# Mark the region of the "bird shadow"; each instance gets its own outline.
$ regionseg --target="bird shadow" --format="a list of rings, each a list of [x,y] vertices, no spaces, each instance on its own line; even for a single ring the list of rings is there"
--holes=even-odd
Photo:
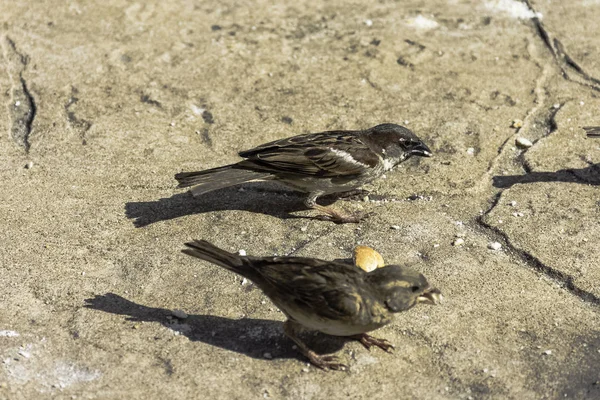
[[[195,197],[188,192],[176,194],[170,197],[153,201],[131,202],[126,203],[125,208],[126,217],[133,220],[134,227],[143,227],[157,222],[169,220],[189,215],[226,210],[238,210],[264,214],[283,219],[299,218],[316,219],[315,217],[294,215],[290,213],[308,210],[303,201],[305,195],[297,192],[285,190],[273,183],[252,183],[246,184],[241,187],[229,187],[207,193],[201,196]],[[337,196],[324,196],[319,198],[319,204],[329,205],[336,201]]]
[[[558,182],[577,183],[597,186],[600,185],[600,164],[593,164],[588,167],[579,169],[565,169],[552,172],[532,172],[522,175],[502,175],[493,177],[493,186],[499,188],[509,188],[516,184],[522,184],[542,182]]]
[[[211,315],[193,314],[189,315],[184,319],[175,317],[172,310],[155,307],[150,307],[138,304],[113,293],[105,293],[85,300],[85,307],[113,314],[127,316],[127,320],[135,322],[145,322],[160,323],[165,327],[187,337],[192,341],[198,341],[224,349],[246,355],[253,358],[266,359],[265,353],[270,353],[269,358],[278,359],[286,359],[295,358],[302,361],[307,362],[298,351],[293,348],[294,343],[284,335],[281,321],[245,318],[233,319]],[[319,333],[306,333],[301,334],[302,340],[312,349],[320,354],[333,353],[339,351],[350,339],[331,336]]]

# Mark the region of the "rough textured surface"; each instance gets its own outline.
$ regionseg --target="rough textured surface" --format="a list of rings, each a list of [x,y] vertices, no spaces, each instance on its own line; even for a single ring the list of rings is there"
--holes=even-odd
[[[552,399],[600,397],[600,285],[599,258],[600,140],[587,139],[580,126],[600,125],[600,1],[382,1],[378,2],[256,1],[96,2],[6,1],[0,14],[0,220],[0,398],[292,398]],[[447,302],[439,307],[416,307],[376,334],[397,344],[397,353],[368,352],[358,343],[320,336],[310,339],[317,350],[336,351],[352,365],[347,373],[326,373],[307,366],[282,334],[280,314],[258,290],[250,290],[237,276],[181,254],[182,243],[192,238],[207,238],[223,248],[260,255],[295,254],[329,259],[350,257],[356,243],[374,246],[388,262],[413,264],[444,292]],[[338,226],[297,216],[310,216],[297,196],[276,186],[252,184],[195,199],[175,189],[174,173],[237,161],[236,152],[279,137],[324,130],[365,128],[383,122],[398,122],[414,130],[434,150],[435,158],[411,161],[369,187],[371,201],[338,201],[340,208],[373,210],[378,214],[360,225]],[[514,146],[519,136],[534,144],[525,151]],[[181,321],[171,315],[175,308],[190,315]],[[465,239],[464,246],[452,246],[457,234]],[[500,251],[487,249],[490,242],[502,243]]]

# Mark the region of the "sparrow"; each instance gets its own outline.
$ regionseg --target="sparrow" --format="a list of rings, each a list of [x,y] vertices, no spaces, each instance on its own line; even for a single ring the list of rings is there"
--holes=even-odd
[[[430,157],[433,153],[413,132],[406,128],[395,124],[386,123],[365,130],[349,131],[331,131],[300,135],[271,142],[237,153],[246,160],[233,164],[197,172],[182,172],[175,175],[179,188],[192,187],[191,192],[195,197],[211,191],[248,182],[257,182],[274,180],[280,182],[297,191],[308,193],[304,201],[305,205],[324,214],[317,217],[339,223],[358,223],[367,215],[361,214],[348,214],[317,204],[317,198],[328,194],[353,191],[377,178],[412,156]]]
[[[582,128],[585,130],[588,137],[600,137],[600,126],[588,126]]]
[[[388,265],[368,273],[352,264],[299,257],[263,257],[241,256],[221,249],[204,240],[197,240],[187,243],[183,253],[210,262],[251,280],[288,318],[283,325],[285,334],[293,341],[312,364],[322,369],[347,369],[334,354],[319,355],[307,347],[297,335],[303,329],[315,330],[330,335],[347,337],[357,340],[369,350],[374,345],[388,352],[395,347],[386,340],[373,337],[366,333],[391,323],[395,313],[408,310],[418,303],[437,304],[441,299],[440,291],[430,286],[423,275],[407,267],[396,265]]]

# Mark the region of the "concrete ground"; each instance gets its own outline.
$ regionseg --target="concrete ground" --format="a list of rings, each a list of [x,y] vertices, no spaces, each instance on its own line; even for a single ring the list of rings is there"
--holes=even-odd
[[[28,1],[1,2],[0,125],[0,399],[274,398],[303,399],[517,399],[600,398],[600,167],[600,139],[587,139],[581,126],[600,125],[600,1],[435,0],[429,1],[263,1]],[[243,249],[253,255],[293,254],[330,259],[349,257],[355,244],[375,247],[389,263],[410,264],[444,292],[446,303],[435,307],[421,306],[399,315],[394,323],[375,332],[398,346],[393,355],[334,338],[308,335],[315,349],[337,350],[350,367],[346,372],[322,372],[298,356],[281,330],[282,314],[260,293],[229,272],[179,253],[185,241],[201,237],[231,251]],[[377,213],[359,225],[338,225],[306,218],[313,214],[303,208],[301,198],[279,186],[250,184],[197,198],[175,188],[174,173],[235,163],[238,151],[278,138],[322,130],[366,128],[386,121],[412,128],[434,151],[434,158],[412,160],[368,187],[370,200],[337,201],[336,207]],[[529,139],[533,146],[522,150],[514,144],[518,138]],[[171,316],[177,308],[190,315],[186,320]],[[494,241],[503,246],[496,251],[487,247]]]

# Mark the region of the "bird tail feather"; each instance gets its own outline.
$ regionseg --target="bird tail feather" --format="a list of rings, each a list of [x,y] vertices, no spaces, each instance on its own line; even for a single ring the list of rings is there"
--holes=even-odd
[[[194,186],[191,190],[193,196],[199,196],[212,191],[244,183],[251,182],[262,181],[270,178],[272,174],[244,169],[235,168],[235,164],[202,171],[176,173],[175,178],[179,183],[178,188],[182,188]]]
[[[228,252],[215,246],[207,241],[203,240],[196,240],[184,244],[189,248],[182,250],[183,253],[212,263],[237,273],[239,273],[241,268],[243,268],[244,264],[242,257],[233,253]]]

